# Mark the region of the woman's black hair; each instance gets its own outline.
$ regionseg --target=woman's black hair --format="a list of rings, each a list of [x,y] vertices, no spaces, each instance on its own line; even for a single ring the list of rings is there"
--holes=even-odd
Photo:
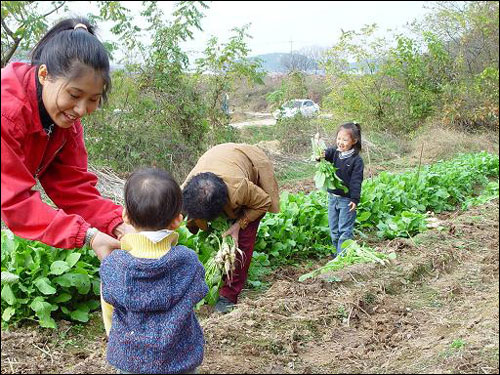
[[[221,214],[228,200],[228,191],[227,186],[222,179],[213,173],[209,172],[205,172],[197,175],[191,178],[183,189],[183,210],[188,219],[205,219],[209,221],[214,219]]]
[[[182,192],[178,184],[169,173],[161,169],[153,168],[149,168],[136,171],[130,175],[125,184],[125,205],[129,221],[133,226],[150,230],[159,230],[167,228],[171,223],[182,211]]]
[[[99,41],[95,35],[95,27],[91,25],[87,19],[80,17],[62,20],[50,29],[38,43],[31,52],[31,64],[38,66],[42,64],[46,65],[49,76],[53,78],[63,77],[69,79],[74,79],[80,77],[88,67],[92,68],[96,73],[100,73],[104,82],[104,87],[102,95],[102,102],[106,101],[108,93],[111,87],[110,67],[108,54],[103,44]],[[85,25],[86,28],[80,26],[74,27],[79,24]]]
[[[362,148],[362,142],[361,127],[359,123],[355,122],[350,122],[344,124],[340,126],[339,131],[342,129],[349,130],[351,133],[353,139],[357,141],[354,145],[353,148],[355,149],[357,153],[361,152]]]

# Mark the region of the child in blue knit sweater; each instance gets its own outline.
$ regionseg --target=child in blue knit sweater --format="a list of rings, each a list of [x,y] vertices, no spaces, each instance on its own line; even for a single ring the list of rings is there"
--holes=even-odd
[[[205,280],[205,270],[194,251],[177,244],[178,235],[175,231],[182,221],[182,194],[179,185],[167,172],[159,169],[145,169],[134,172],[126,182],[124,220],[135,228],[136,232],[124,235],[121,240],[121,250],[115,250],[102,261],[100,271],[102,285],[103,311],[103,317],[109,336],[107,351],[107,361],[122,373],[151,374],[197,373],[198,366],[202,363],[204,352],[204,336],[194,312],[194,307],[209,292]]]

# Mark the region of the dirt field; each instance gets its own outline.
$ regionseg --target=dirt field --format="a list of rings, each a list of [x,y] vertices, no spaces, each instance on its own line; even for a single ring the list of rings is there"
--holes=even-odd
[[[300,283],[296,280],[302,274],[328,260],[298,267],[290,267],[277,270],[268,279],[270,286],[265,292],[245,291],[238,309],[225,316],[215,315],[208,306],[199,313],[207,344],[204,362],[200,369],[201,373],[486,373],[499,373],[499,206],[497,201],[463,212],[448,213],[443,217],[445,229],[425,232],[413,238],[370,243],[386,251],[396,251],[398,256],[391,266],[359,265],[321,279]],[[95,313],[90,324],[81,325],[64,322],[54,331],[28,325],[2,334],[2,373],[115,373],[105,362],[105,337],[99,313]]]

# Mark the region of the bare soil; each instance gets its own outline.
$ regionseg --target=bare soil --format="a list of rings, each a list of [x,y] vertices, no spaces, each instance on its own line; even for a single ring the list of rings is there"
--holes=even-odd
[[[327,259],[297,267],[280,268],[267,278],[270,286],[266,291],[245,290],[237,309],[226,315],[218,315],[208,306],[198,313],[206,338],[205,358],[200,373],[466,373],[499,373],[499,206],[497,200],[465,212],[457,212],[441,216],[445,229],[425,232],[411,239],[401,239],[372,243],[381,251],[397,253],[397,258],[390,266],[358,265],[321,278],[298,283],[298,276],[324,263]],[[58,330],[43,329],[35,326],[24,326],[2,333],[1,373],[115,373],[105,360],[106,343],[100,313],[96,312],[89,324],[83,325],[60,321]]]

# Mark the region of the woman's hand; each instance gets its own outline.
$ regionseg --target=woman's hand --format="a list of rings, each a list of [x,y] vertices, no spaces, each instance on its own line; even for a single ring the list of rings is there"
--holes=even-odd
[[[129,224],[123,223],[119,225],[114,229],[113,233],[117,238],[119,240],[126,234],[130,233],[134,233],[135,231],[134,227],[133,227]]]
[[[114,250],[120,248],[120,242],[116,239],[102,232],[98,231],[94,237],[90,242],[90,246],[94,251],[99,259],[101,261]]]
[[[240,225],[238,221],[236,221],[227,231],[222,234],[223,237],[230,235],[232,236],[235,242],[236,246],[238,246],[238,239],[239,235]]]
[[[355,211],[357,206],[356,203],[355,203],[351,201],[349,204],[350,209],[349,212]]]

